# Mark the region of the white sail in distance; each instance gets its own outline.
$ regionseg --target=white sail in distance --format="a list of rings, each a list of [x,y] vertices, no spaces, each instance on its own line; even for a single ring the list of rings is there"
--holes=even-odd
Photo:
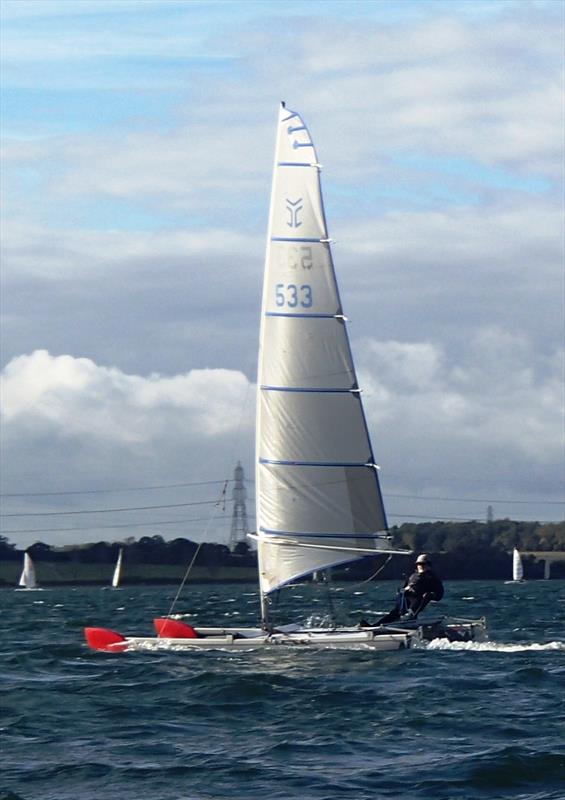
[[[28,589],[33,589],[37,588],[36,578],[34,565],[30,555],[26,552],[24,555],[24,560],[23,569],[19,581],[19,586]]]
[[[513,581],[523,581],[523,566],[521,557],[519,552],[517,548],[514,548],[513,553]]]
[[[256,431],[256,494],[260,590],[265,595],[302,576],[373,553],[392,551],[386,538],[387,524],[375,462],[369,437],[336,280],[322,200],[319,165],[314,145],[302,118],[282,105],[279,114],[263,292],[258,370],[258,393]]]
[[[118,588],[120,584],[122,563],[123,553],[123,548],[120,548],[112,579],[112,588]]]

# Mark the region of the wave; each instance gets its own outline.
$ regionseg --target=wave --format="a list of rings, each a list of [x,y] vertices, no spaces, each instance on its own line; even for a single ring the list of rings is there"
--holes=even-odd
[[[515,644],[490,641],[484,642],[450,642],[445,639],[437,639],[430,642],[425,645],[426,649],[431,650],[475,651],[480,652],[494,652],[511,653],[531,651],[565,651],[565,642],[555,641],[545,643]]]

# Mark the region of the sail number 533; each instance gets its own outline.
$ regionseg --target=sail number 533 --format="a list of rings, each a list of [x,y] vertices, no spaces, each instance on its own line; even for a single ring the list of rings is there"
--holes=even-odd
[[[310,285],[304,284],[301,285],[280,283],[276,285],[276,306],[281,307],[298,308],[296,307],[309,308],[313,305],[312,289]]]

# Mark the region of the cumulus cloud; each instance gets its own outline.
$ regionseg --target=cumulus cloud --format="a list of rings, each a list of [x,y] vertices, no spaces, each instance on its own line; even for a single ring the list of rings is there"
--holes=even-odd
[[[367,340],[356,344],[368,417],[374,425],[376,449],[383,468],[383,480],[388,490],[465,498],[482,497],[523,501],[528,498],[562,500],[563,461],[565,444],[563,432],[563,369],[565,354],[561,347],[541,361],[536,360],[530,341],[496,327],[478,329],[457,365],[451,364],[441,344]],[[552,512],[541,503],[536,512],[544,519]],[[511,506],[499,505],[499,509],[511,514]]]
[[[243,374],[227,370],[194,370],[188,374],[169,377],[153,374],[146,377],[125,374],[118,369],[99,366],[89,359],[50,355],[47,351],[37,351],[30,355],[17,357],[8,364],[2,373],[3,413],[5,429],[8,434],[10,426],[32,420],[57,435],[93,438],[144,446],[173,430],[175,436],[206,440],[232,432],[238,425],[238,416],[233,409],[241,407],[250,386]]]
[[[118,491],[133,487],[222,480],[230,475],[238,458],[249,464],[255,399],[253,387],[242,373],[229,370],[197,370],[174,376],[126,374],[118,369],[98,365],[89,359],[38,351],[11,360],[2,372],[2,490],[9,495],[38,489],[57,494],[38,497],[26,496],[5,500],[4,510],[9,513],[67,512],[87,508],[124,507],[208,501],[219,492],[219,487],[186,488],[153,495],[142,490],[135,496],[118,494],[118,503],[111,495],[89,498],[88,492],[104,489]],[[195,526],[182,521],[191,514],[186,510],[157,510],[150,514],[56,518],[62,530],[54,538],[64,537],[70,523],[84,530],[68,532],[66,541],[125,536],[121,524],[129,522],[173,521],[177,513],[179,524],[164,526],[164,536],[191,535],[198,539],[214,503],[209,503],[197,516],[203,520]],[[54,523],[50,517],[25,517],[5,518],[3,529],[10,530],[13,541],[34,541],[42,537],[24,531]],[[214,534],[225,539],[225,523]],[[140,535],[148,531],[134,527],[128,532]],[[72,495],[83,490],[87,495]]]
[[[463,153],[480,161],[506,163],[527,171],[540,169],[549,174],[559,174],[562,149],[560,38],[558,22],[551,14],[537,14],[532,6],[517,14],[515,9],[498,19],[464,20],[454,13],[399,26],[350,22],[341,27],[339,38],[329,23],[314,36],[304,35],[303,55],[309,76],[312,72],[321,79],[319,104],[334,107],[341,120],[337,130],[350,146],[346,152],[358,169],[366,170],[378,155],[394,149],[421,149],[442,154]],[[330,134],[334,147],[339,146],[335,135]],[[339,105],[329,98],[340,97]]]
[[[27,224],[19,220],[4,219],[2,245],[6,260],[3,276],[5,280],[19,279],[26,276],[47,278],[54,281],[92,276],[108,278],[116,269],[128,269],[148,271],[149,265],[157,278],[162,276],[161,265],[175,259],[188,272],[194,262],[204,266],[208,260],[226,256],[227,242],[232,257],[240,260],[263,244],[262,240],[249,234],[226,228],[211,228],[192,230],[152,231],[90,230]]]
[[[497,327],[478,331],[459,366],[451,366],[441,346],[426,342],[404,342],[369,339],[354,342],[368,422],[379,463],[391,521],[423,512],[414,500],[394,500],[397,492],[428,497],[426,511],[434,517],[453,512],[430,499],[445,494],[473,503],[477,496],[498,499],[541,501],[539,517],[548,518],[547,499],[560,499],[560,466],[563,454],[562,377],[563,352],[554,353],[541,372],[533,363],[530,343]],[[196,370],[172,377],[130,375],[85,359],[39,351],[13,359],[2,373],[4,492],[23,491],[35,481],[55,491],[79,491],[103,486],[118,489],[228,477],[236,460],[243,459],[249,480],[252,476],[254,388],[240,372],[225,370]],[[85,497],[56,497],[17,501],[20,511],[85,509]],[[124,516],[113,515],[102,529],[94,516],[82,533],[67,534],[74,540],[123,536]],[[33,518],[12,519],[15,540],[36,540],[28,528]],[[209,497],[191,489],[172,495],[171,504]],[[164,531],[165,536],[196,534],[181,520]],[[164,511],[136,521],[162,520]],[[500,513],[511,513],[511,506],[498,503]],[[138,505],[148,504],[147,493],[141,493]]]
[[[224,30],[218,36],[242,53],[242,63],[234,65],[235,75],[218,77],[212,72],[199,79],[206,90],[176,114],[174,126],[159,127],[146,124],[109,133],[52,137],[42,141],[43,161],[50,166],[40,171],[46,189],[61,201],[66,197],[96,196],[130,200],[153,208],[174,210],[227,220],[242,198],[266,194],[271,161],[272,127],[277,97],[285,97],[302,108],[312,127],[324,161],[346,180],[379,180],[380,170],[392,153],[424,152],[444,156],[462,155],[481,164],[503,165],[524,175],[541,174],[553,179],[561,173],[563,147],[561,52],[560,28],[552,14],[528,11],[503,14],[496,20],[468,20],[454,13],[392,25],[375,17],[342,19],[338,37],[333,18],[317,23],[314,36],[310,28],[290,22],[279,46],[274,47],[271,18],[258,19],[256,36],[239,38]],[[38,145],[6,141],[7,156],[25,163],[25,153],[37,169]],[[239,80],[242,65],[251,72],[252,80]],[[178,47],[179,36],[175,34],[173,48]],[[143,52],[143,37],[136,43]]]
[[[244,369],[251,378],[256,360],[257,327],[264,239],[224,229],[161,232],[91,231],[31,226],[5,221],[3,242],[2,302],[5,310],[2,347],[4,360],[38,349],[89,356],[99,363],[118,364],[122,370],[176,374],[195,367],[231,367]]]

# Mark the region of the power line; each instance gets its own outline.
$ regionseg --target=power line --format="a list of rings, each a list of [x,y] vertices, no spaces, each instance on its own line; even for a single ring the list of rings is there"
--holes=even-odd
[[[160,520],[148,522],[126,523],[118,523],[106,525],[97,525],[90,527],[66,527],[22,529],[16,529],[0,530],[0,535],[28,533],[34,533],[57,532],[61,533],[70,532],[81,532],[123,528],[154,527],[164,525],[172,525],[199,522],[207,522],[210,518],[180,518],[176,520]],[[410,514],[387,514],[389,518],[403,519],[407,518],[421,520],[422,522],[445,521],[482,522],[476,518],[452,516],[445,517],[430,515],[430,516]],[[554,520],[520,520],[520,522],[536,522],[540,524],[560,524]],[[214,520],[224,520],[231,519],[231,515],[216,516]]]
[[[118,489],[103,489],[81,490],[46,492],[3,493],[0,493],[0,497],[28,497],[51,496],[115,493],[120,493],[138,491],[145,491],[175,488],[181,488],[193,486],[215,485],[225,483],[226,478],[222,480],[200,482],[192,482],[173,484],[135,487],[129,487]]]
[[[222,484],[231,478],[213,481],[189,482],[170,484],[105,489],[93,489],[46,492],[34,492],[0,493],[0,498],[33,497],[64,496],[90,494],[114,494],[141,491],[152,491],[166,489],[181,488]],[[418,500],[429,500],[443,502],[490,503],[530,505],[565,505],[565,500],[560,501],[540,500],[521,500],[502,498],[492,498],[456,497],[391,493],[386,492],[384,498],[394,498]],[[245,484],[253,484],[254,481],[246,479]]]
[[[88,510],[64,511],[36,512],[20,512],[16,513],[0,514],[0,517],[11,518],[18,517],[59,516],[108,513],[131,511],[140,511],[170,508],[175,508],[206,505],[215,505],[220,502],[217,500],[199,501],[185,503],[157,505],[138,507],[112,508]]]
[[[396,498],[422,500],[445,501],[467,502],[474,503],[498,503],[502,504],[553,505],[565,505],[565,500],[559,501],[537,500],[515,500],[493,499],[451,497],[442,497],[422,495],[412,495],[385,493],[385,498]]]
[[[0,535],[10,534],[29,533],[59,532],[62,533],[68,532],[89,531],[94,531],[107,529],[122,528],[151,527],[164,525],[181,524],[196,522],[205,522],[209,521],[209,517],[203,518],[181,518],[177,520],[162,520],[140,523],[120,523],[105,525],[98,525],[91,527],[66,527],[23,529],[4,530],[0,531]],[[215,520],[224,520],[230,518],[230,515],[215,516]]]
[[[399,518],[403,519],[408,518],[420,520],[424,523],[426,522],[441,521],[481,522],[481,524],[484,524],[481,519],[467,517],[451,516],[446,517],[440,516],[421,514],[391,514],[387,513],[387,517],[392,518]],[[560,521],[552,520],[542,520],[536,519],[534,520],[515,520],[521,522],[533,522],[541,524],[559,524]]]
[[[6,518],[58,516],[115,513],[134,511],[141,511],[217,504],[222,501],[217,500],[200,501],[172,504],[163,504],[135,507],[128,507],[63,511],[27,512],[0,513],[0,517]],[[422,518],[442,520],[453,519],[471,521],[476,518],[454,516],[444,517],[425,514],[396,514],[388,513],[388,517],[395,517]],[[562,505],[561,503],[552,501],[540,501],[540,504],[551,505]],[[437,500],[444,500],[448,498],[420,497],[416,499]],[[387,496],[398,498],[411,498],[411,495],[393,495]],[[538,501],[511,501],[522,504],[533,504]],[[463,498],[449,498],[455,500],[463,502]],[[469,502],[488,502],[479,500]]]

